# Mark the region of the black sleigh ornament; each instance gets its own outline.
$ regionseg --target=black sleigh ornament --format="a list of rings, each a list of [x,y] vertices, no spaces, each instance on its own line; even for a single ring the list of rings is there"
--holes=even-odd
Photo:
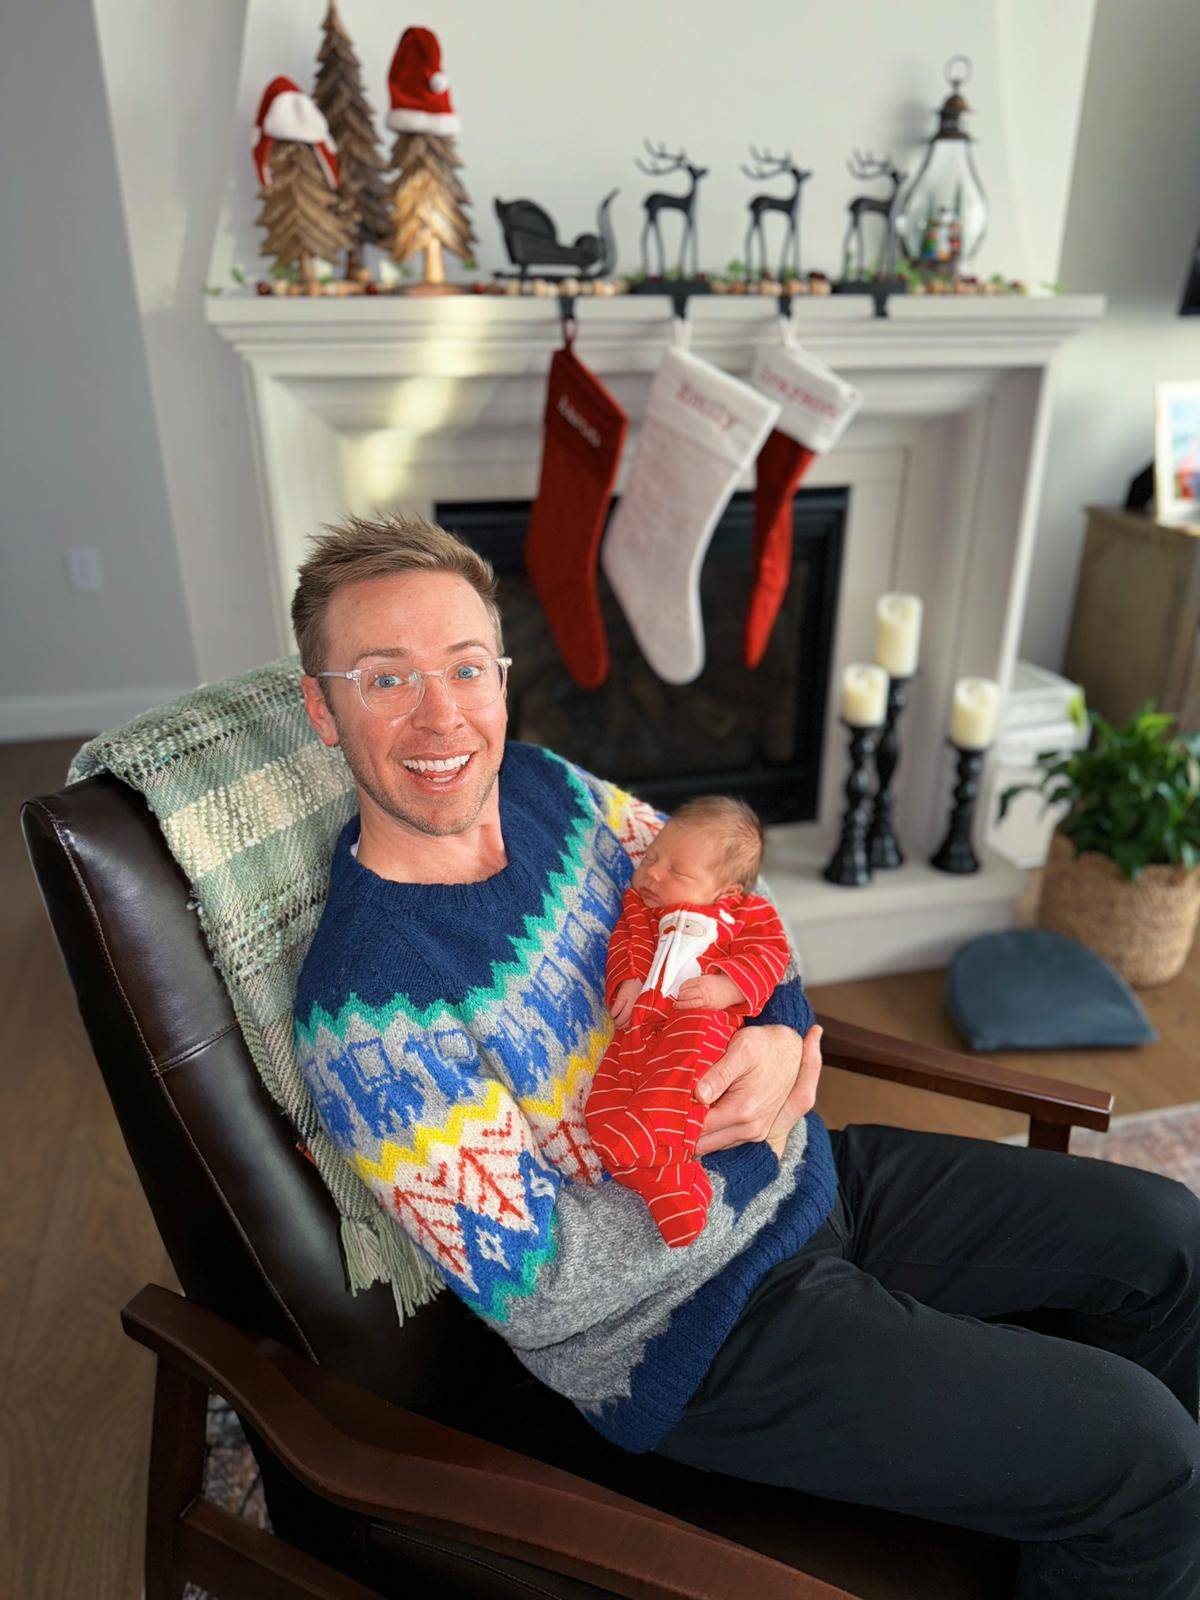
[[[613,270],[616,260],[616,246],[609,213],[612,202],[618,191],[612,190],[598,207],[597,232],[580,233],[573,242],[559,241],[554,221],[544,209],[531,200],[495,201],[495,210],[502,228],[507,252],[517,273],[496,275],[526,278],[531,268],[564,268],[558,275],[589,279],[601,277]]]

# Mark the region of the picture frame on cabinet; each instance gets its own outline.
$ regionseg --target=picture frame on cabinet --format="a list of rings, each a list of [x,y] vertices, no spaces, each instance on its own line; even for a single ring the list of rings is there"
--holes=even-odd
[[[1157,521],[1200,535],[1200,382],[1160,382],[1155,389],[1155,509]]]

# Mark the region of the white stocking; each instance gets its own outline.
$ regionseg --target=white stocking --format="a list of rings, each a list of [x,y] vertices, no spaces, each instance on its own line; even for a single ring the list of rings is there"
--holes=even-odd
[[[704,668],[704,645],[698,578],[716,524],[742,475],[754,460],[781,407],[748,385],[678,347],[667,352],[653,382],[630,476],[602,546],[601,564],[646,658],[662,680],[680,684],[692,681]]]

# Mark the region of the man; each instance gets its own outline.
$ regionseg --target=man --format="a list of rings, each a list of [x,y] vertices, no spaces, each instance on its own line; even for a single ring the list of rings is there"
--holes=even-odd
[[[706,1229],[687,1249],[670,1250],[637,1197],[604,1177],[582,1122],[588,1084],[612,1029],[603,1005],[605,950],[625,886],[661,819],[631,796],[535,747],[506,741],[506,666],[490,567],[440,528],[394,519],[350,522],[315,542],[292,604],[309,716],[322,741],[341,745],[359,789],[360,809],[335,851],[328,904],[301,976],[296,1005],[298,1051],[320,1115],[345,1157],[467,1304],[491,1323],[535,1376],[568,1397],[608,1439],[715,1470],[990,1531],[1021,1542],[1019,1596],[1200,1596],[1200,1205],[1184,1186],[1151,1174],[1057,1154],[870,1125],[829,1132],[814,1109],[820,1043],[794,962],[757,1025],[743,1028],[706,1084],[713,1101],[700,1149],[715,1192]],[[1066,1340],[998,1320],[1048,1308],[1061,1314]]]

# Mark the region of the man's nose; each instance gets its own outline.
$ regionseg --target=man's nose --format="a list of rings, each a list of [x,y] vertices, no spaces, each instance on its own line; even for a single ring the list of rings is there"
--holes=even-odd
[[[421,726],[446,728],[455,726],[464,720],[461,710],[454,700],[442,676],[430,676],[425,678],[422,698],[413,715],[413,722]]]

